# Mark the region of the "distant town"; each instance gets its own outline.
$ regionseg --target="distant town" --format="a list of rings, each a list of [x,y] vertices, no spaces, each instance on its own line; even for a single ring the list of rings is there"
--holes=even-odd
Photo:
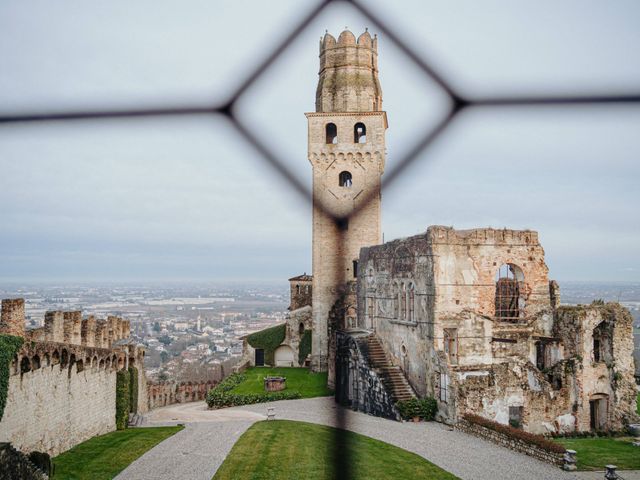
[[[67,285],[6,285],[0,286],[0,298],[21,297],[25,299],[27,329],[43,326],[45,312],[53,310],[81,310],[84,315],[94,315],[98,318],[105,318],[109,315],[119,315],[131,321],[132,338],[146,347],[145,368],[148,378],[158,381],[179,380],[183,381],[212,379],[217,380],[226,375],[242,353],[242,337],[253,332],[283,321],[289,304],[288,284],[279,286],[267,285],[232,287],[221,287],[201,285],[158,286],[140,285],[123,286],[105,285]]]
[[[132,285],[126,286],[81,284],[49,285],[0,284],[0,298],[25,297],[27,328],[36,328],[43,325],[45,312],[52,310],[82,310],[83,314],[104,318],[108,315],[119,315],[131,320],[132,338],[146,347],[145,368],[148,378],[158,381],[219,379],[229,372],[242,353],[242,337],[264,328],[284,321],[289,303],[289,285],[283,284],[259,284],[226,286],[201,284],[157,285]],[[636,365],[640,365],[640,283],[614,282],[576,282],[562,281],[561,297],[563,304],[588,304],[594,299],[619,302],[630,310],[634,318],[634,332]]]

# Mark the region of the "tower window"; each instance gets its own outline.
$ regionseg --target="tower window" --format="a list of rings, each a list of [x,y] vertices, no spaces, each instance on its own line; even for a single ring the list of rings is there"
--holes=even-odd
[[[344,171],[339,174],[339,186],[342,187],[350,188],[352,185],[352,175],[349,171]]]
[[[354,124],[354,143],[366,143],[366,127],[364,123],[359,123]]]
[[[357,278],[358,274],[358,260],[353,260],[352,265],[353,263],[353,277],[356,278]]]
[[[326,126],[326,144],[338,144],[337,128],[335,124],[333,123],[328,123]]]

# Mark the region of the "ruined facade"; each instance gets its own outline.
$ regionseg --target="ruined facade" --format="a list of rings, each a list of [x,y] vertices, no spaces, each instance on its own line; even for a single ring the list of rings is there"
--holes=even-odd
[[[6,406],[0,422],[0,442],[8,442],[21,451],[41,451],[56,455],[94,436],[115,430],[116,372],[134,366],[138,368],[138,413],[147,412],[148,404],[143,366],[144,350],[129,341],[130,322],[114,316],[101,321],[90,316],[83,319],[81,312],[47,312],[44,327],[25,331],[24,299],[2,300],[0,333],[23,337],[25,342],[11,363]]]
[[[330,357],[330,332],[329,315],[334,304],[357,275],[357,261],[361,247],[381,243],[380,210],[380,183],[385,163],[385,132],[387,128],[387,114],[382,109],[382,93],[378,79],[377,58],[377,40],[366,31],[357,38],[346,29],[337,39],[327,33],[320,41],[320,61],[319,80],[316,93],[316,112],[306,114],[308,121],[308,159],[313,169],[313,242],[312,246],[313,278],[313,337],[311,363],[315,371],[329,371],[329,386],[333,384],[333,361]],[[355,312],[355,296],[348,296],[348,308]]]
[[[561,307],[558,284],[548,279],[543,250],[536,232],[492,229],[456,230],[435,225],[424,234],[361,249],[357,296],[357,323],[351,334],[355,336],[370,335],[380,342],[391,365],[400,369],[416,394],[434,396],[438,401],[438,418],[454,423],[461,413],[469,411],[505,424],[509,423],[533,432],[620,429],[635,416],[635,389],[633,376],[631,314],[618,304]],[[352,368],[343,368],[343,384],[350,385],[363,376]],[[360,365],[347,355],[341,361]]]

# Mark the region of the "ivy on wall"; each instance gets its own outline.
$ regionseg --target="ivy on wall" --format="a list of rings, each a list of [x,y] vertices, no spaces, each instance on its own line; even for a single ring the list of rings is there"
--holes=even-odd
[[[130,393],[129,394],[130,386],[130,376],[129,371],[125,370],[117,371],[116,380],[116,410],[115,414],[116,420],[116,429],[121,430],[126,429],[128,424]]]
[[[130,381],[129,388],[129,411],[132,413],[137,413],[138,409],[138,371],[136,367],[130,366],[128,370],[129,370],[129,377]]]
[[[305,330],[301,338],[299,346],[299,365],[303,366],[304,362],[307,357],[311,352],[312,332],[311,330]]]
[[[262,349],[264,350],[264,354],[265,364],[270,365],[274,365],[274,353],[277,347],[284,341],[286,333],[286,324],[283,324],[256,332],[247,337],[247,341],[253,348]]]
[[[0,421],[2,418],[6,404],[9,381],[11,363],[14,357],[23,345],[24,339],[20,337],[8,335],[0,335]]]

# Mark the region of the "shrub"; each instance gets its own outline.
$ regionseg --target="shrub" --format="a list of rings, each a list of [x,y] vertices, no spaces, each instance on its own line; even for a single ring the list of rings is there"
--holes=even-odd
[[[465,413],[462,417],[467,421],[508,436],[514,439],[517,439],[536,446],[550,453],[565,453],[565,447],[541,435],[531,433],[505,425],[498,423],[475,414]]]
[[[427,421],[432,421],[437,411],[437,401],[432,397],[426,397],[422,399],[415,398],[398,402],[396,403],[396,407],[400,413],[401,417],[404,419],[410,419],[415,417],[419,417]]]
[[[129,385],[130,381],[129,376],[129,372],[125,370],[117,371],[116,380],[116,410],[115,414],[116,420],[116,429],[121,430],[126,429],[128,424],[129,406]]]
[[[6,403],[9,381],[11,363],[14,357],[23,345],[24,339],[20,337],[8,335],[0,335],[0,420],[2,419]]]
[[[275,401],[301,398],[301,394],[296,391],[266,392],[262,393],[235,394],[230,391],[240,383],[246,379],[245,375],[239,374],[232,374],[207,393],[206,402],[209,408],[216,409],[227,407]]]
[[[305,330],[300,341],[299,348],[299,365],[302,366],[305,360],[309,353],[311,353],[312,334],[312,330]]]
[[[136,367],[130,366],[128,370],[129,370],[129,377],[130,381],[129,386],[129,411],[132,413],[137,413],[138,407],[138,371]]]
[[[272,366],[274,362],[274,353],[276,348],[284,341],[286,333],[286,324],[282,324],[256,332],[248,336],[247,339],[248,344],[255,348],[259,348],[264,350],[265,358],[265,363]]]

